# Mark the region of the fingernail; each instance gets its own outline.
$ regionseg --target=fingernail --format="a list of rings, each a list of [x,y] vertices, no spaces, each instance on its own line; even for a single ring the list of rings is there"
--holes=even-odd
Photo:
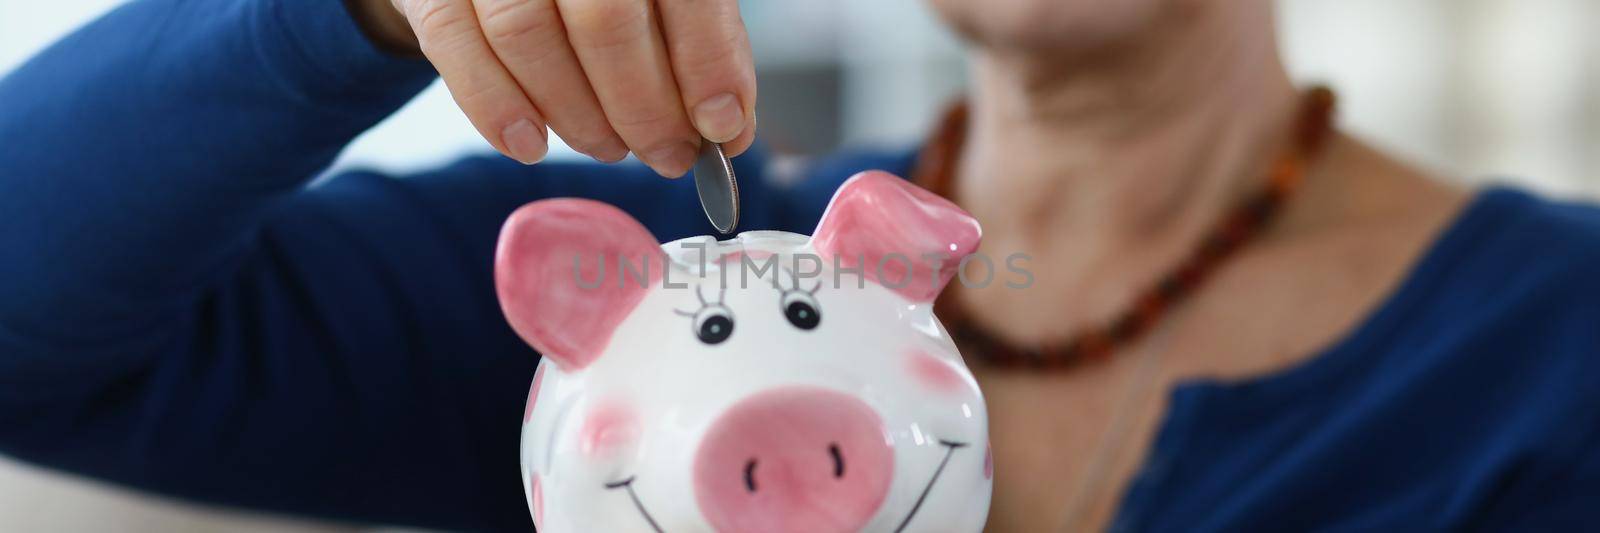
[[[744,125],[744,114],[738,98],[731,93],[724,93],[704,100],[694,108],[694,119],[698,130],[705,138],[714,142],[729,142],[740,134]]]
[[[596,160],[605,163],[616,163],[626,158],[629,153],[628,148],[619,141],[606,144],[590,152],[589,155]]]
[[[536,127],[529,119],[522,119],[505,128],[502,132],[502,140],[510,154],[512,158],[524,164],[534,164],[543,159],[548,150],[547,141],[542,128]]]
[[[693,165],[696,157],[696,148],[692,143],[683,142],[652,151],[644,157],[646,163],[659,173],[667,177],[676,178],[686,174]]]

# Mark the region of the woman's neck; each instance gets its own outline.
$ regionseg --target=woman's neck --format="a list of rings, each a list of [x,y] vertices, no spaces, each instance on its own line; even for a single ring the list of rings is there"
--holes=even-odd
[[[1263,183],[1270,161],[1288,136],[1299,98],[1277,58],[1269,1],[1189,3],[1188,13],[1152,24],[1147,35],[1126,38],[1127,46],[1068,53],[1033,53],[1015,50],[981,50],[973,60],[974,86],[967,136],[956,170],[954,195],[985,227],[983,252],[991,257],[1029,256],[1027,267],[1038,276],[1028,291],[957,288],[954,296],[963,306],[986,310],[982,326],[1013,342],[1055,341],[1105,323],[1128,309],[1137,295],[1179,266],[1230,208]]]
[[[1128,39],[1139,46],[1054,55],[1013,51],[979,52],[974,59],[974,95],[968,137],[961,159],[957,195],[996,234],[1028,254],[1047,253],[1054,243],[1070,243],[1075,254],[1113,256],[1132,245],[1187,247],[1209,223],[1253,185],[1287,131],[1298,98],[1277,57],[1270,8],[1263,2],[1260,9],[1201,9],[1148,30],[1157,36]]]

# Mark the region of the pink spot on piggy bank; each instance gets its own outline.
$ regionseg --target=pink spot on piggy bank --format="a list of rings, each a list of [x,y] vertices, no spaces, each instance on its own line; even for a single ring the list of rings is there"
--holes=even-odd
[[[531,476],[530,481],[529,493],[530,501],[530,506],[533,519],[536,528],[543,529],[542,523],[544,511],[543,496],[540,479],[536,476]]]
[[[496,260],[497,289],[509,324],[544,357],[530,390],[522,437],[522,467],[534,519],[544,532],[714,531],[724,533],[937,532],[981,532],[989,508],[992,472],[983,397],[930,308],[962,258],[976,250],[981,232],[973,219],[954,205],[883,172],[856,175],[839,189],[813,236],[754,230],[725,241],[699,237],[661,244],[627,214],[599,202],[571,199],[537,201],[513,213],[503,230]]]
[[[907,353],[906,359],[908,372],[919,381],[932,390],[958,392],[965,390],[968,386],[967,371],[959,361],[953,360],[945,360],[927,353],[921,350],[913,350]]]
[[[993,475],[993,459],[992,446],[986,444],[983,469],[984,479],[992,479]]]
[[[588,415],[579,431],[580,449],[584,456],[589,457],[612,455],[623,451],[634,443],[638,436],[638,421],[632,409],[624,405],[610,403],[601,405]]]

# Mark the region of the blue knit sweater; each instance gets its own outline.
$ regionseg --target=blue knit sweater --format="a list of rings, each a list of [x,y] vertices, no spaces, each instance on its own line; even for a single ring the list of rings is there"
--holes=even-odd
[[[491,264],[498,226],[515,207],[540,197],[575,196],[605,200],[627,210],[664,240],[712,232],[696,210],[692,182],[662,180],[641,166],[547,163],[527,168],[498,157],[475,158],[403,178],[353,171],[308,185],[350,140],[397,109],[435,78],[427,64],[380,55],[361,35],[337,0],[138,0],[72,34],[0,82],[0,452],[60,469],[199,501],[355,521],[481,530],[529,530],[517,468],[519,419],[537,357],[505,325],[493,295]],[[1115,526],[1129,530],[1433,529],[1600,525],[1600,211],[1497,189],[1480,194],[1380,309],[1333,348],[1292,370],[1248,382],[1187,382],[1176,391],[1152,453],[1125,499]],[[810,230],[836,185],[858,169],[907,170],[909,154],[852,154],[821,160],[796,181],[769,184],[760,153],[740,158],[746,229]]]

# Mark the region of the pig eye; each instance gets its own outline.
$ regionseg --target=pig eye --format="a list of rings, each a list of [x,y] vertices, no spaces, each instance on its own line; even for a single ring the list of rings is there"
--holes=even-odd
[[[694,322],[694,329],[697,336],[702,342],[711,345],[722,343],[730,337],[734,328],[734,322],[731,312],[726,308],[720,305],[713,305],[704,308],[696,314]]]
[[[734,327],[733,313],[724,303],[725,299],[726,287],[722,288],[718,295],[718,299],[715,303],[708,301],[701,290],[701,286],[697,285],[694,290],[700,305],[699,309],[695,311],[681,310],[673,310],[679,315],[692,318],[692,328],[697,338],[708,345],[715,345],[726,341],[732,334]]]
[[[821,320],[819,304],[811,292],[801,290],[785,291],[780,302],[785,317],[792,325],[803,330],[811,330],[817,327]]]

